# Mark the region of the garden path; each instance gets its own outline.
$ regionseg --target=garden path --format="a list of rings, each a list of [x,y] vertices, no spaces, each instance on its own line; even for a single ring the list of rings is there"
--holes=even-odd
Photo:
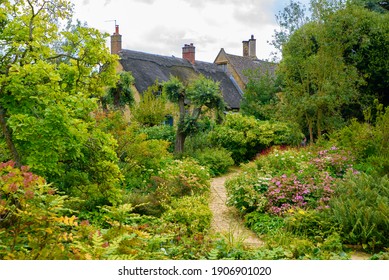
[[[226,180],[230,177],[236,174],[239,170],[235,169],[224,176],[213,178],[211,182],[211,189],[210,208],[213,214],[211,225],[211,233],[222,236],[227,239],[228,242],[236,244],[240,242],[249,247],[253,248],[261,246],[264,244],[254,232],[245,227],[243,221],[240,217],[238,211],[233,207],[229,207],[226,205],[227,197],[227,192],[224,185]]]
[[[227,174],[219,177],[213,178],[211,182],[211,187],[210,208],[213,214],[213,217],[211,223],[211,233],[222,236],[227,239],[228,242],[234,243],[241,242],[245,245],[252,248],[263,246],[264,242],[251,230],[244,226],[243,220],[241,219],[237,210],[233,207],[229,207],[226,205],[227,197],[227,192],[225,186],[226,180],[232,176],[236,175],[239,171],[239,169],[235,169]],[[351,260],[367,260],[371,255],[358,251],[354,251],[351,255]]]

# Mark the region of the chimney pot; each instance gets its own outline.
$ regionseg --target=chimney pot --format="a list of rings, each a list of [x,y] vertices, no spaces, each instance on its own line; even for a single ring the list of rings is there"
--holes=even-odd
[[[112,36],[111,34],[111,54],[118,54],[122,49],[122,35],[119,34],[119,25],[115,25],[115,32]]]

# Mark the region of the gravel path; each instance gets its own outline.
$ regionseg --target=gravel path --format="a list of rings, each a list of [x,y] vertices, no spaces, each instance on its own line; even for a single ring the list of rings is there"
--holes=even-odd
[[[235,208],[226,206],[227,196],[227,192],[224,186],[225,182],[229,177],[234,175],[237,172],[235,171],[223,176],[215,178],[211,182],[211,191],[210,208],[213,214],[213,218],[211,224],[211,232],[215,234],[219,234],[230,242],[234,244],[241,242],[245,245],[253,248],[258,247],[263,245],[263,241],[260,240],[254,232],[245,227],[243,222]]]
[[[230,177],[235,175],[238,171],[234,170],[226,175],[219,177],[213,178],[211,182],[211,189],[210,208],[213,214],[211,225],[211,233],[225,237],[229,243],[236,245],[238,242],[242,242],[246,246],[253,248],[259,247],[264,245],[264,242],[260,240],[256,234],[245,226],[237,210],[233,207],[229,207],[226,205],[227,197],[227,192],[224,185],[226,180]],[[351,255],[351,260],[367,260],[372,255],[358,251],[354,251]]]

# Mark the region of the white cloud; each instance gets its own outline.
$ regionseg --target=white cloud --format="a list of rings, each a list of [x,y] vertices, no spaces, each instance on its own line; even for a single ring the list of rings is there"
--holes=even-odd
[[[257,39],[257,55],[261,58],[268,58],[272,48],[267,43],[270,39],[276,26],[275,19],[276,7],[282,1],[272,0],[158,0],[71,0],[75,5],[76,17],[94,27],[104,32],[113,33],[115,25],[107,20],[116,20],[120,27],[120,32],[123,36],[123,47],[130,49],[166,55],[181,56],[181,47],[186,43],[194,43],[196,47],[196,57],[200,60],[213,61],[220,48],[225,48],[229,53],[242,54],[242,41],[249,39],[252,33]],[[281,0],[288,3],[288,0]]]

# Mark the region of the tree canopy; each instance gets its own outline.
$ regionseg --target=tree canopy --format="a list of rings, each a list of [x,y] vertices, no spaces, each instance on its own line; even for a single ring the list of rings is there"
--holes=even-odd
[[[105,46],[106,35],[72,20],[73,11],[69,1],[59,0],[46,1],[40,0],[4,1],[0,4],[0,46],[0,124],[2,128],[2,138],[9,153],[5,160],[12,159],[19,165],[30,165],[33,171],[56,183],[64,190],[73,191],[78,196],[99,200],[103,197],[113,199],[115,195],[113,191],[120,173],[116,163],[116,155],[114,151],[115,142],[111,136],[102,132],[95,128],[92,113],[98,106],[98,99],[104,95],[106,86],[114,86],[118,79],[115,70],[117,60]]]
[[[375,99],[387,106],[388,102],[388,86],[389,66],[385,50],[389,44],[388,13],[383,13],[368,9],[366,5],[360,5],[354,2],[316,0],[311,2],[310,9],[312,13],[310,20],[294,31],[283,44],[283,57],[278,71],[284,79],[283,92],[279,106],[284,118],[293,119],[309,131],[311,142],[315,137],[319,137],[325,132],[329,132],[343,124],[346,119],[363,116],[363,111],[374,106]],[[288,16],[283,22],[292,21],[296,18]]]

